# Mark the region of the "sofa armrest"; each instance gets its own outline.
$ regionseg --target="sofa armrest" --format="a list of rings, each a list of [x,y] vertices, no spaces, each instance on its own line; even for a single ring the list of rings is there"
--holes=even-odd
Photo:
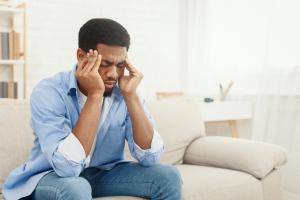
[[[210,166],[231,169],[246,172],[258,178],[264,178],[271,170],[284,164],[287,162],[287,154],[285,149],[277,145],[261,142],[242,139],[238,139],[234,138],[213,136],[206,136],[208,137],[199,138],[191,143],[187,149],[184,156],[184,163],[191,164]]]

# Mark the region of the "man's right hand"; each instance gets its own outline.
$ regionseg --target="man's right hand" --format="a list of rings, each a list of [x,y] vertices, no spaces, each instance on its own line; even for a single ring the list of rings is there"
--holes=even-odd
[[[101,63],[101,55],[96,51],[90,50],[87,55],[83,60],[79,61],[77,69],[75,75],[79,85],[80,90],[88,97],[81,112],[78,120],[75,126],[72,130],[72,132],[78,139],[82,145],[84,149],[86,156],[89,156],[92,146],[99,124],[99,120],[101,115],[101,111],[103,102],[103,95],[105,91],[105,86],[103,81],[98,71]]]
[[[78,82],[79,82],[80,88],[85,95],[90,96],[101,96],[102,98],[104,91],[105,93],[105,86],[103,81],[98,71],[101,63],[101,59],[102,59],[101,55],[95,50],[90,49],[86,57],[81,61],[79,61],[75,76]]]

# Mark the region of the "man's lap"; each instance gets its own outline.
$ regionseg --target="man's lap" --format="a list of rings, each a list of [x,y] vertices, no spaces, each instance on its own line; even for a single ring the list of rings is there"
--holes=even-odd
[[[78,190],[72,192],[78,192],[82,191],[83,195],[89,196],[92,192],[92,197],[113,196],[135,196],[149,198],[161,188],[161,185],[169,184],[170,179],[178,180],[179,173],[175,167],[170,165],[156,165],[149,167],[142,166],[135,162],[130,162],[128,163],[121,163],[110,170],[103,170],[93,167],[87,168],[83,170],[79,177],[70,177],[64,178],[60,177],[54,172],[49,173],[42,178],[38,184],[32,196],[39,196],[42,192],[47,193],[48,197],[52,193],[51,195],[56,196],[67,190]]]

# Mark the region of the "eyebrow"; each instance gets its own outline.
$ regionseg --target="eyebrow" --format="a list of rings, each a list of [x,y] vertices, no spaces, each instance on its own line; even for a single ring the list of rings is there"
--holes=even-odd
[[[101,62],[104,62],[110,65],[114,64],[115,63],[108,60],[103,59]],[[124,60],[120,62],[115,65],[126,63],[125,62],[125,60]]]

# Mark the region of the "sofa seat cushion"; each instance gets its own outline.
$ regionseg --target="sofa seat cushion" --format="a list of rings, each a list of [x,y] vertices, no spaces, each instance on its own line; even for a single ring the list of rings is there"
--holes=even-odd
[[[183,164],[185,165],[177,165],[183,179],[183,199],[188,200],[232,200],[236,199],[247,200],[262,200],[263,195],[261,182],[257,179],[247,173],[226,169],[203,166],[189,165]]]
[[[247,173],[226,169],[202,166],[191,165],[187,165],[176,165],[182,176],[183,182],[183,200],[233,200],[237,199],[248,200],[262,200],[262,189],[261,182],[257,179]],[[101,198],[95,198],[98,200],[115,200],[119,199],[130,200],[139,200],[142,198],[132,197],[103,197]]]

